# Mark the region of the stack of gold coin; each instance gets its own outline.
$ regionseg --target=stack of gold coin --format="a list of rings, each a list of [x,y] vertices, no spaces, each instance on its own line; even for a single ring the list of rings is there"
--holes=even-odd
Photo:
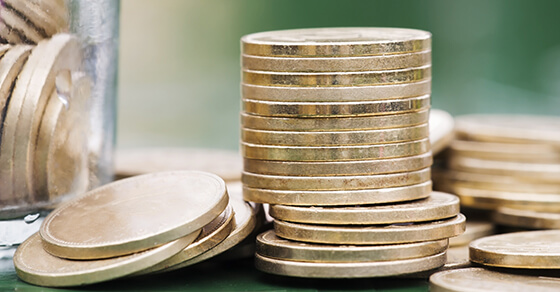
[[[430,166],[432,162],[428,127],[431,75],[431,34],[425,31],[389,28],[327,28],[264,32],[242,37],[242,139],[244,197],[249,201],[271,204],[269,213],[275,218],[273,231],[263,234],[258,238],[256,261],[258,269],[275,274],[303,277],[370,277],[402,274],[435,268],[444,264],[447,239],[462,232],[464,228],[464,216],[459,214],[457,197],[443,193],[431,194]],[[294,257],[284,251],[296,251],[301,244],[295,242],[306,242],[301,256]],[[357,245],[356,251],[346,245]]]
[[[434,180],[437,188],[457,194],[461,198],[462,206],[493,211],[494,222],[504,225],[533,229],[559,228],[557,212],[560,208],[560,118],[554,117],[511,115],[469,115],[456,118],[457,139],[451,143],[447,165],[448,169],[435,174]]]

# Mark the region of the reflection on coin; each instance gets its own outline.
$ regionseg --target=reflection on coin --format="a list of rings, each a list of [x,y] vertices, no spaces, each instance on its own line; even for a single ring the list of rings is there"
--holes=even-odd
[[[430,167],[417,171],[389,174],[383,174],[356,176],[340,176],[318,177],[294,176],[283,176],[263,175],[244,172],[242,178],[244,185],[250,188],[258,188],[278,190],[356,190],[367,188],[377,188],[396,187],[406,185],[411,185],[425,182],[430,180]]]
[[[368,86],[327,87],[289,87],[265,86],[242,83],[242,96],[247,99],[275,101],[296,102],[342,102],[371,101],[389,99],[395,99],[418,96],[427,95],[431,93],[431,78],[424,80],[408,83]]]
[[[533,229],[560,229],[560,214],[558,213],[533,211],[533,210],[509,208],[505,207],[500,207],[493,213],[493,220],[497,223],[503,225],[522,228]]]
[[[464,233],[456,237],[449,238],[449,243],[450,247],[454,247],[464,245],[468,245],[472,241],[479,238],[490,235],[494,233],[494,224],[487,221],[478,221],[470,219],[471,217],[467,214],[466,228]],[[450,252],[447,256],[449,257]]]
[[[540,163],[560,162],[560,148],[551,145],[541,144],[522,144],[504,143],[486,142],[470,141],[454,140],[450,145],[450,151],[453,156],[457,156],[493,160]]]
[[[338,225],[392,224],[399,223],[420,222],[438,220],[455,216],[459,213],[459,198],[453,195],[439,192],[433,192],[428,198],[420,200],[405,203],[367,206],[337,207],[302,207],[296,206],[274,205],[270,205],[270,215],[279,220],[293,222],[313,224]]]
[[[262,203],[307,206],[341,206],[354,205],[375,204],[397,202],[414,200],[428,197],[432,191],[432,184],[430,180],[419,184],[401,187],[372,189],[332,191],[286,191],[262,189],[249,188],[245,186],[243,190],[244,198],[248,201]]]
[[[328,263],[308,262],[292,261],[269,258],[258,254],[255,255],[255,262],[256,268],[262,271],[273,274],[286,276],[312,278],[359,278],[380,277],[393,276],[433,269],[443,265],[446,259],[446,254],[443,252],[438,254],[419,258],[389,261],[358,262],[338,263]]]
[[[428,152],[430,147],[428,139],[416,140],[418,141],[385,144],[346,146],[279,146],[252,144],[241,142],[242,154],[245,158],[254,159],[292,161],[338,161],[361,160],[389,158],[393,158],[418,155]]]
[[[49,214],[41,227],[40,233],[46,250],[54,255],[66,258],[82,259],[103,258],[128,254],[157,246],[198,230],[216,218],[227,207],[228,199],[225,184],[222,179],[213,174],[191,171],[179,171],[175,172],[163,172],[139,176],[111,183],[93,190],[64,204]]]
[[[121,149],[117,150],[115,156],[115,170],[116,176],[121,178],[161,171],[190,170],[204,171],[216,174],[226,181],[233,181],[241,179],[242,162],[241,157],[238,152],[218,149],[177,148],[176,148],[153,148]]]
[[[327,226],[293,223],[276,220],[274,222],[274,230],[278,236],[286,239],[306,242],[332,244],[349,244],[364,245],[404,243],[426,241],[431,241],[456,236],[464,232],[465,226],[465,219],[464,215],[460,214],[458,216],[448,219],[422,223],[361,226]]]
[[[50,254],[43,249],[41,238],[38,233],[32,236],[19,246],[14,256],[14,264],[18,277],[24,281],[32,284],[41,286],[60,287],[77,286],[101,282],[122,277],[151,266],[172,256],[191,243],[198,236],[199,230],[194,233],[152,249],[124,256],[105,259],[85,260],[72,260],[60,258]]]
[[[448,113],[442,110],[434,109],[430,109],[429,126],[429,136],[432,147],[432,151],[435,156],[437,154],[447,147],[452,140],[454,136],[454,121],[452,116]]]
[[[411,29],[393,28],[353,28],[322,28],[272,31],[250,34],[242,37],[242,51],[246,54],[264,56],[332,56],[337,57],[348,56],[378,55],[413,52],[431,49],[431,33],[424,31]]]
[[[418,258],[438,254],[444,252],[447,248],[447,240],[432,241],[391,245],[374,245],[358,246],[312,244],[287,240],[277,237],[272,229],[257,236],[257,254],[265,257],[272,258],[295,261],[335,263],[346,262],[360,262],[389,261],[413,258]]]
[[[533,231],[510,233],[495,235],[482,238],[471,242],[469,252],[471,261],[485,265],[500,267],[534,269],[556,269],[560,268],[560,230],[549,230],[545,231]]]
[[[494,271],[481,268],[467,268],[441,272],[435,274],[430,277],[430,291],[437,292],[462,292],[466,291],[473,292],[488,292],[492,291],[501,292],[505,291],[516,292],[536,291],[543,292],[551,292],[558,291],[558,286],[560,282],[560,278],[542,277],[526,275],[512,274]]]
[[[352,161],[336,161],[314,162],[300,162],[263,160],[251,159],[244,159],[244,170],[248,172],[273,175],[298,176],[306,176],[310,177],[317,176],[356,175],[382,174],[387,173],[394,173],[419,170],[428,167],[432,164],[432,156],[431,151],[420,155],[404,157],[387,159]]]
[[[262,101],[243,98],[242,103],[243,110],[247,113],[262,116],[281,117],[305,118],[328,117],[350,117],[380,115],[386,115],[411,112],[429,108],[430,104],[430,95],[422,95],[424,96],[374,101],[350,102],[294,102],[272,101]]]

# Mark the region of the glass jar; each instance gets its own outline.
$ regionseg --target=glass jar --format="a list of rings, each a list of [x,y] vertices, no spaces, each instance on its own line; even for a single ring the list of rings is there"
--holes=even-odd
[[[64,201],[112,179],[112,154],[115,137],[116,85],[118,52],[119,0],[4,0],[0,8],[0,101],[1,112],[0,137],[0,246],[15,245],[37,230],[44,215]]]

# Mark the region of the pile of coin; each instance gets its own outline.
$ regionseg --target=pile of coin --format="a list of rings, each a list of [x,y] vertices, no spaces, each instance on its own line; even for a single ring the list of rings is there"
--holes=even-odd
[[[2,0],[0,7],[0,42],[14,44],[36,44],[45,38],[49,38],[57,33],[68,32],[69,12],[66,0]]]
[[[456,118],[456,129],[457,139],[451,143],[447,165],[448,169],[434,174],[436,188],[457,194],[461,199],[461,204],[467,207],[492,211],[494,221],[501,225],[531,229],[552,229],[560,227],[558,212],[560,208],[560,118],[555,117],[512,115],[469,115]]]
[[[404,274],[435,268],[444,264],[448,238],[460,234],[464,229],[464,216],[459,213],[457,197],[443,193],[431,193],[430,168],[432,160],[428,135],[431,71],[431,35],[426,31],[388,28],[325,28],[267,32],[248,35],[242,38],[242,141],[244,198],[249,201],[270,204],[270,214],[274,219],[274,230],[258,236],[256,260],[257,268],[270,273],[301,277],[371,277]]]

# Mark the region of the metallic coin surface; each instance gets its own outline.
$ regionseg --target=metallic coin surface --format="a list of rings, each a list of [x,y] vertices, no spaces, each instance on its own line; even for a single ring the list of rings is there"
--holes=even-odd
[[[67,202],[49,214],[41,227],[40,233],[46,250],[53,255],[66,258],[81,259],[104,258],[128,254],[154,247],[186,235],[205,226],[222,213],[228,203],[228,197],[224,181],[215,175],[208,173],[192,171],[178,171],[176,172],[162,172],[144,175],[122,180],[105,185]]]
[[[161,171],[192,170],[204,171],[216,174],[226,181],[233,181],[241,179],[242,164],[241,157],[237,152],[225,150],[217,149],[181,148],[162,147],[160,148],[156,147],[152,148],[122,149],[116,150],[115,159],[115,170],[116,176],[121,178]]]
[[[560,145],[560,118],[552,116],[509,115],[497,115],[471,115],[461,116],[456,118],[456,128],[457,134],[461,137],[465,137],[470,140],[494,142],[535,143]]]
[[[493,291],[500,292],[504,291],[519,292],[531,291],[546,292],[558,291],[558,287],[560,278],[544,277],[506,273],[479,268],[468,268],[464,269],[460,269],[440,272],[435,274],[430,277],[430,291],[437,292],[486,292]]]
[[[267,160],[294,161],[340,161],[363,160],[373,159],[394,158],[418,155],[429,152],[430,145],[428,139],[417,140],[417,141],[386,144],[363,145],[349,146],[279,146],[252,144],[242,142],[241,147],[243,158]]]
[[[446,264],[438,268],[417,273],[404,275],[403,278],[424,279],[428,279],[432,275],[439,272],[443,271],[459,269],[468,268],[473,266],[469,259],[469,248],[467,244],[463,246],[449,247],[446,252],[447,256]]]
[[[302,206],[341,206],[354,205],[375,204],[397,202],[407,201],[425,198],[429,196],[432,191],[432,185],[431,180],[420,184],[401,187],[355,190],[329,191],[286,191],[250,188],[246,187],[243,188],[243,193],[245,200],[258,203],[278,204]]]
[[[5,40],[10,44],[21,44],[25,42],[23,40],[24,38],[20,33],[19,31],[10,27],[3,22],[0,22],[0,38],[1,38]]]
[[[346,244],[365,245],[405,243],[437,240],[456,236],[464,232],[465,226],[465,219],[464,215],[460,214],[458,216],[448,219],[441,220],[423,223],[359,226],[328,226],[294,223],[276,220],[274,222],[274,230],[278,236],[289,240],[293,240],[305,242],[331,244]]]
[[[244,170],[247,172],[272,175],[299,176],[328,176],[361,175],[395,173],[413,171],[429,167],[432,163],[432,156],[431,151],[420,155],[404,157],[387,159],[353,161],[313,162],[298,162],[263,160],[253,159],[244,159]]]
[[[474,219],[468,219],[472,217],[467,214],[466,228],[464,233],[456,237],[449,238],[449,246],[452,247],[467,245],[472,241],[479,238],[493,234],[495,230],[493,223],[486,221],[478,221]]]
[[[349,190],[370,189],[411,185],[425,182],[430,180],[430,167],[417,171],[389,174],[382,174],[358,176],[340,176],[318,177],[294,176],[283,176],[263,175],[244,172],[242,178],[244,185],[251,188],[256,188],[280,190]]]
[[[270,215],[274,218],[279,220],[300,223],[330,225],[361,225],[421,222],[439,220],[456,216],[459,212],[459,198],[450,194],[438,192],[433,192],[428,198],[420,200],[405,203],[367,206],[337,207],[303,207],[297,206],[275,205],[270,205]]]
[[[312,244],[287,240],[281,238],[276,236],[273,230],[269,230],[257,236],[257,242],[256,251],[259,255],[270,258],[294,261],[317,262],[327,263],[358,262],[389,261],[413,258],[418,258],[438,254],[444,252],[447,248],[447,239],[442,240],[403,244],[388,245],[351,246],[347,245],[334,245]]]
[[[560,162],[560,148],[546,144],[532,144],[526,143],[520,144],[508,143],[486,142],[473,141],[453,140],[449,147],[451,156],[457,156],[482,159],[506,161],[519,162],[544,163],[556,163]]]
[[[560,214],[551,212],[542,212],[524,209],[520,209],[504,207],[499,207],[493,214],[493,220],[500,225],[531,229],[560,229]]]
[[[416,125],[417,126],[389,129],[364,130],[352,131],[323,131],[319,132],[295,131],[277,131],[255,130],[241,127],[241,140],[245,142],[254,144],[273,145],[302,146],[354,145],[381,144],[411,141],[422,139],[428,137],[428,124]]]
[[[363,116],[386,115],[411,112],[422,110],[430,107],[430,95],[422,95],[422,96],[397,99],[380,100],[374,101],[350,102],[345,101],[339,102],[295,102],[273,101],[264,101],[248,99],[242,99],[242,108],[247,113],[255,115],[275,117],[311,118],[322,117],[352,117]]]
[[[446,254],[443,252],[438,254],[420,258],[389,261],[357,262],[337,263],[326,263],[294,261],[275,259],[256,254],[255,257],[255,264],[257,269],[268,273],[286,276],[312,278],[364,278],[393,276],[433,269],[443,265],[446,259]]]
[[[10,27],[17,30],[26,40],[30,42],[35,44],[39,42],[46,37],[45,35],[37,29],[12,9],[8,9],[3,5],[2,9],[0,9],[0,17],[5,24]]]
[[[452,116],[448,113],[442,110],[435,109],[431,109],[429,119],[429,136],[431,144],[432,151],[435,156],[437,154],[443,150],[450,144],[454,137],[454,120]]]
[[[345,56],[380,55],[411,52],[427,50],[431,48],[431,34],[426,31],[397,28],[373,28],[348,27],[346,28],[322,28],[273,31],[250,34],[242,37],[242,52],[249,55],[266,56],[283,56],[287,57],[302,56],[334,56],[338,57]]]
[[[271,101],[298,102],[337,102],[344,101],[348,102],[365,101],[371,101],[389,99],[395,99],[426,95],[431,94],[431,78],[415,82],[383,85],[367,86],[324,87],[294,87],[265,86],[242,83],[242,96],[247,99]]]
[[[56,19],[51,16],[57,12],[40,9],[42,8],[31,1],[7,0],[3,2],[8,5],[17,11],[36,27],[44,31],[47,36],[51,36],[58,32],[64,31],[64,27],[58,25]],[[50,12],[51,15],[47,14]]]
[[[498,267],[536,269],[558,269],[560,266],[560,230],[548,230],[544,231],[532,231],[509,233],[490,236],[478,239],[470,243],[469,250],[470,260],[479,264]]]
[[[124,256],[105,259],[85,260],[72,260],[60,258],[52,255],[43,249],[41,237],[36,233],[19,246],[14,256],[14,264],[18,277],[24,281],[38,286],[60,287],[77,286],[102,282],[122,277],[151,266],[172,256],[191,243],[198,236],[199,230],[195,232],[171,242],[152,249]]]

